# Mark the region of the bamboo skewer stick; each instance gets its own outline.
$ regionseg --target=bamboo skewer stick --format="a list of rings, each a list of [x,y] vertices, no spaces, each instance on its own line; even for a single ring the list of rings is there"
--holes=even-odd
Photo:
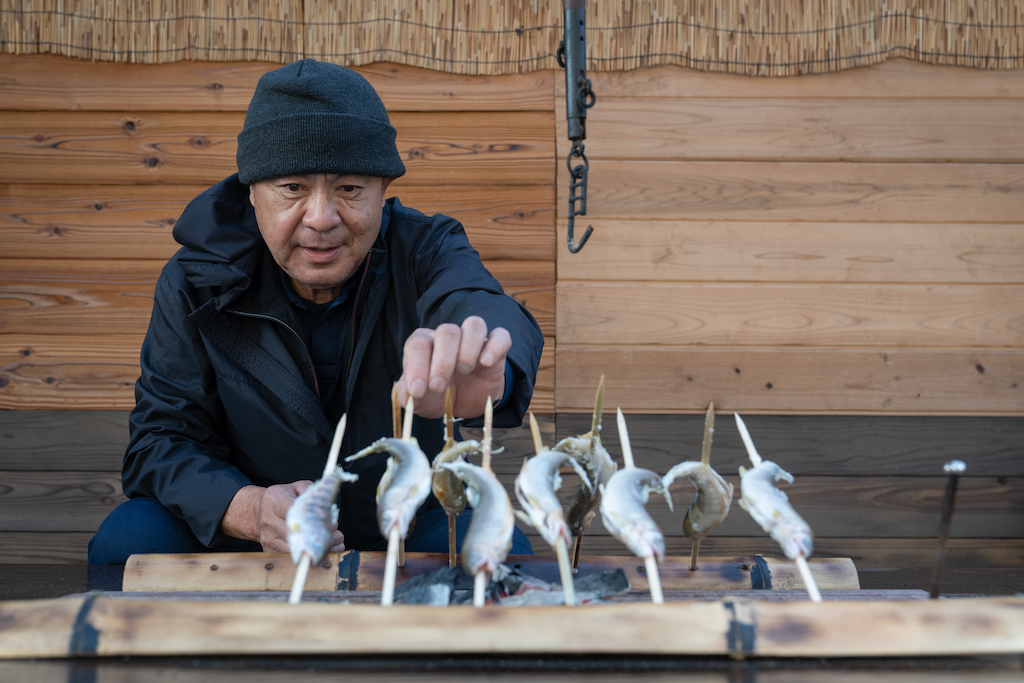
[[[414,406],[412,397],[410,396],[406,405],[401,434],[401,438],[407,441],[412,438],[412,425],[414,412],[413,411]],[[404,539],[400,539],[397,551],[397,567],[405,567]]]
[[[706,465],[710,465],[710,456],[714,430],[714,404],[712,400],[706,413],[703,442],[702,445],[702,464]],[[700,545],[700,539],[694,539],[691,552],[690,571],[695,571],[697,567],[697,562]]]
[[[393,436],[396,438],[400,438],[402,433],[401,406],[398,396],[398,387],[396,382],[393,386],[391,397],[392,405],[393,431]]]
[[[573,568],[569,558],[567,545],[565,539],[559,535],[555,542],[554,548],[556,552],[558,567],[562,583],[565,605],[576,605],[575,588],[573,578]],[[539,430],[539,426],[534,415],[531,411],[529,414],[531,434],[533,439],[535,452],[539,452],[546,449],[543,444],[543,440]]]
[[[398,563],[398,554],[402,541],[399,530],[397,526],[393,526],[389,534],[386,556],[381,599],[381,606],[389,606],[393,604],[393,600]]]
[[[652,603],[662,605],[664,601],[656,558],[652,555],[644,558],[646,572],[650,590]],[[621,409],[617,407],[617,422],[625,467],[630,468],[635,467],[635,463],[624,417]]]
[[[454,435],[454,412],[450,386],[446,389],[445,404],[445,419],[446,441],[444,448],[446,450],[450,448],[455,444]],[[449,567],[453,568],[457,566],[456,538],[456,520],[455,515],[447,512],[449,548]]]
[[[822,603],[822,597],[815,580],[813,576],[806,558],[802,556],[796,556],[795,561],[810,598],[812,602],[818,603]]]
[[[603,406],[605,375],[600,375],[599,385],[595,397],[595,403],[590,434],[590,449],[594,449],[594,442],[600,431]],[[574,574],[578,572],[578,565],[581,552],[583,534],[582,532],[574,538],[574,544],[572,560],[572,570]]]
[[[313,559],[304,551],[297,566],[295,576],[288,600],[289,604],[299,604],[304,590],[304,586]],[[337,426],[322,477],[336,468],[340,452],[341,445],[347,422],[347,414],[343,414]]]
[[[493,415],[492,398],[488,396],[485,408],[483,434],[481,447],[482,453],[482,468],[491,472],[491,458]],[[474,577],[474,594],[473,601],[474,607],[484,607],[486,600],[486,591],[490,578],[485,571],[480,571]]]

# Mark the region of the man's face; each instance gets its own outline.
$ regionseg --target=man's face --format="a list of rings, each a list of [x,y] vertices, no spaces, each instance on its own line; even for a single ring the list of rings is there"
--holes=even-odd
[[[378,177],[324,174],[289,176],[256,182],[250,185],[250,196],[260,231],[275,260],[290,278],[295,291],[303,298],[318,303],[330,301],[340,293],[342,286],[360,267],[380,231],[385,190],[392,180]]]

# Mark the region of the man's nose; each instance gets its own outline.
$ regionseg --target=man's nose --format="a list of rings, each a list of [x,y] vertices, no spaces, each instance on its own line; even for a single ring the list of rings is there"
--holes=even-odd
[[[327,193],[319,192],[313,192],[309,198],[304,216],[304,224],[311,229],[322,231],[333,229],[340,223],[340,215],[334,202]]]

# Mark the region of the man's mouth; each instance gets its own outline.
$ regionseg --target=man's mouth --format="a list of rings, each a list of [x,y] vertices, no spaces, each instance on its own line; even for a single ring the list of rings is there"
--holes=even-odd
[[[308,260],[313,263],[327,263],[334,259],[341,247],[320,248],[318,247],[300,247]]]

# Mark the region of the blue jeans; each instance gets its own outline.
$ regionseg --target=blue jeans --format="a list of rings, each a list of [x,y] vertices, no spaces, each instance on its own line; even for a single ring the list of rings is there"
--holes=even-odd
[[[130,499],[113,510],[103,522],[88,546],[88,564],[125,564],[131,554],[227,552],[259,552],[263,550],[258,542],[229,538],[209,548],[200,543],[186,523],[152,498],[141,497]],[[405,549],[411,552],[448,553],[447,514],[441,509],[434,509],[418,516],[414,530],[406,540]],[[532,554],[532,546],[523,532],[516,527],[510,554]],[[466,510],[456,521],[456,546],[459,550],[471,518],[471,510]]]

